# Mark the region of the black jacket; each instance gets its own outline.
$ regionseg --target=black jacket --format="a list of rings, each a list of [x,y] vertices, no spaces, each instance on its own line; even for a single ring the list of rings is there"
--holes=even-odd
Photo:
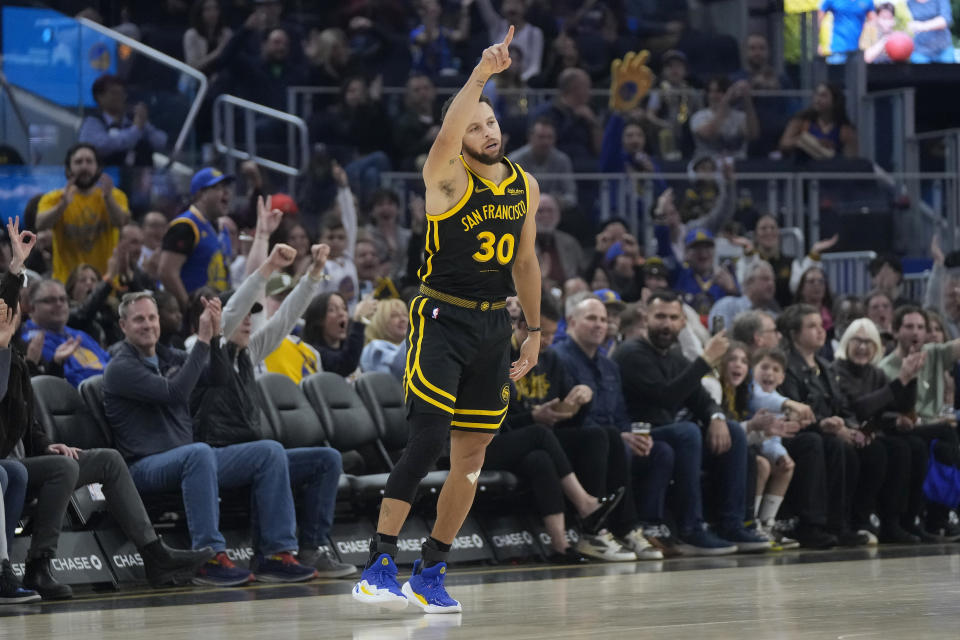
[[[29,371],[22,355],[13,348],[0,348],[0,458],[5,458],[13,451],[19,441],[23,441],[25,457],[44,455],[52,442],[35,417],[35,401]]]
[[[573,380],[560,359],[552,349],[548,349],[540,354],[537,365],[518,381],[510,383],[511,397],[504,426],[505,429],[517,429],[535,424],[532,413],[533,407],[558,398],[563,399],[575,385]],[[578,426],[582,424],[585,411],[582,406],[580,412],[569,420],[557,424],[556,427]],[[520,345],[511,337],[511,359],[516,360],[519,356]]]
[[[676,423],[680,410],[687,409],[702,426],[709,425],[711,415],[722,411],[701,384],[701,378],[710,372],[711,368],[701,357],[691,362],[684,357],[676,345],[664,352],[659,351],[648,340],[633,339],[625,342],[614,353],[613,359],[619,365],[622,379],[623,393],[631,420],[650,422],[654,427]]]
[[[848,360],[836,360],[832,366],[832,372],[838,389],[844,400],[846,413],[844,417],[861,424],[866,423],[875,429],[894,429],[897,415],[911,412],[916,404],[917,390],[917,380],[913,380],[906,386],[897,378],[889,382],[882,370],[872,365],[856,365]]]
[[[207,375],[201,376],[191,396],[191,414],[193,418],[195,440],[214,446],[224,446],[261,439],[261,413],[260,398],[252,363],[246,349],[241,350],[234,344],[229,342],[217,350],[212,350]]]
[[[784,382],[778,390],[785,397],[809,405],[818,421],[833,416],[843,417],[849,426],[857,426],[857,422],[852,420],[853,412],[846,408],[843,397],[837,384],[835,376],[831,373],[829,363],[819,355],[815,356],[815,367],[809,367],[799,353],[791,348],[789,352],[787,369]],[[806,429],[819,431],[819,423],[814,423]]]

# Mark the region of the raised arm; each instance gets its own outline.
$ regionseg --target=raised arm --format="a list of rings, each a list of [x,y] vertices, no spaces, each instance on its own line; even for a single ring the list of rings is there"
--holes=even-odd
[[[424,181],[427,188],[427,213],[439,214],[444,212],[450,203],[462,196],[467,184],[467,174],[459,160],[463,137],[470,123],[484,86],[491,76],[508,68],[511,64],[508,47],[513,37],[514,30],[511,25],[503,41],[484,50],[480,61],[461,90],[456,95],[444,117],[440,130],[428,154],[423,170]]]

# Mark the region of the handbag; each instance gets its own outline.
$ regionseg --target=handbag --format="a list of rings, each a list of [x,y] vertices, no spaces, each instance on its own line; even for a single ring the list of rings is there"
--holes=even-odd
[[[938,440],[934,439],[930,445],[930,454],[927,474],[923,484],[923,491],[927,498],[932,501],[950,508],[956,508],[960,503],[960,470],[953,466],[945,464],[937,460],[934,454],[934,449]]]

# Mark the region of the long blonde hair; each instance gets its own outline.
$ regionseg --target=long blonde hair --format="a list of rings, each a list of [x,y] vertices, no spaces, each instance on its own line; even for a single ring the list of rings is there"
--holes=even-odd
[[[402,311],[406,316],[407,310],[407,306],[402,300],[393,298],[393,299],[378,300],[377,308],[365,330],[365,344],[377,339],[386,340],[392,342],[388,336],[387,327],[390,317],[395,311]]]

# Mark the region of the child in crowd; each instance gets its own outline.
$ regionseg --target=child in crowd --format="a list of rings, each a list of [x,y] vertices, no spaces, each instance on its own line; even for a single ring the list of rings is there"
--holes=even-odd
[[[795,465],[783,444],[781,434],[785,432],[786,422],[791,420],[792,411],[788,401],[784,398],[779,404],[780,409],[787,412],[774,414],[777,420],[762,432],[756,431],[748,435],[748,442],[753,439],[762,439],[760,445],[760,453],[767,462],[768,478],[762,482],[758,471],[757,517],[762,526],[770,527],[775,519],[792,477]],[[784,382],[786,370],[786,356],[780,349],[759,349],[753,356],[754,395],[780,396],[776,390]]]

